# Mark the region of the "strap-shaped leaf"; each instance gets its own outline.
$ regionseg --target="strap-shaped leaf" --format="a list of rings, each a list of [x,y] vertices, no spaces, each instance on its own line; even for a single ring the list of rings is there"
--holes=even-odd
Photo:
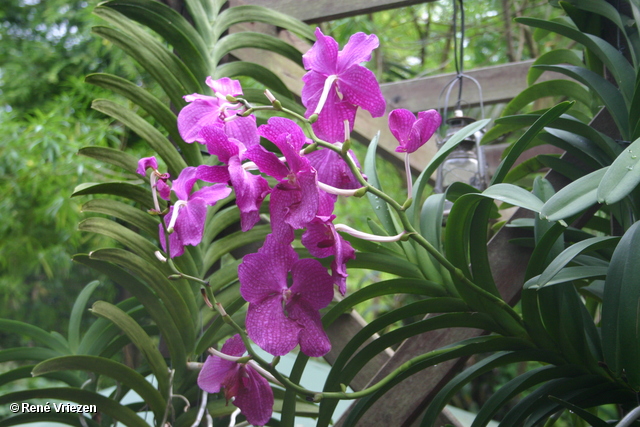
[[[438,167],[455,148],[465,139],[486,127],[491,119],[485,119],[470,124],[454,134],[447,141],[438,151],[421,173],[416,180],[414,184],[412,197],[414,202],[412,206],[407,210],[408,217],[415,222],[420,211],[415,207],[420,205],[425,188],[429,180]]]
[[[173,142],[177,144],[187,164],[194,166],[202,165],[202,157],[198,144],[188,144],[183,141],[177,127],[177,117],[166,105],[153,95],[146,90],[129,81],[114,75],[101,73],[88,75],[85,79],[86,82],[92,84],[109,89],[127,98],[142,108],[153,117],[167,131]]]
[[[34,340],[34,341],[47,346],[52,350],[60,353],[61,354],[66,354],[70,351],[68,343],[57,336],[47,332],[37,326],[14,320],[0,318],[0,329],[5,333],[14,333],[20,335],[25,335]]]
[[[103,413],[126,426],[131,427],[148,427],[148,424],[133,411],[127,407],[122,405],[114,400],[97,393],[86,390],[66,387],[59,388],[43,388],[20,391],[12,393],[8,393],[0,397],[0,404],[5,405],[11,402],[18,402],[27,401],[31,399],[55,399],[74,402],[81,405],[96,405],[99,412]]]
[[[598,187],[597,194],[597,199],[599,203],[612,204],[621,200],[634,190],[640,182],[640,160],[638,157],[640,154],[640,139],[638,139],[622,152],[608,169],[604,175]]]
[[[165,409],[166,401],[154,387],[141,375],[137,372],[123,364],[103,357],[79,355],[66,356],[50,359],[40,363],[33,369],[32,376],[40,376],[49,373],[67,370],[84,370],[92,372],[99,375],[107,376],[129,387],[135,391],[150,408],[154,413],[157,419],[161,419]]]
[[[15,347],[0,351],[0,363],[12,361],[40,361],[59,356],[64,355],[59,352],[49,348],[39,347]],[[64,353],[68,355],[68,351]]]
[[[576,41],[591,50],[606,66],[611,71],[624,98],[626,106],[630,105],[633,93],[633,87],[635,83],[635,72],[632,66],[616,48],[597,36],[581,32],[574,27],[557,21],[549,21],[542,19],[526,18],[516,18],[517,22],[530,26],[543,29],[557,33]]]
[[[536,66],[544,70],[557,72],[571,77],[585,85],[594,91],[600,98],[609,111],[624,139],[630,137],[630,127],[628,119],[628,114],[623,97],[619,91],[615,86],[599,75],[583,67],[568,65],[541,65]]]
[[[565,80],[549,80],[530,86],[521,92],[507,104],[501,115],[504,116],[515,114],[527,105],[534,101],[544,97],[550,97],[563,96],[569,99],[575,100],[589,106],[592,104],[592,96],[585,88],[576,82]]]
[[[152,35],[127,17],[115,10],[99,5],[94,9],[94,13],[111,24],[122,31],[124,36],[117,39],[122,43],[121,47],[138,62],[151,58],[155,64],[140,64],[146,68],[158,65],[165,67],[176,79],[184,89],[185,93],[190,93],[197,92],[203,89],[203,82],[199,81],[180,58]],[[142,52],[141,48],[147,51]]]
[[[148,210],[154,208],[152,195],[150,189],[142,187],[136,183],[124,182],[109,182],[105,183],[84,183],[77,186],[70,197],[101,194],[120,196],[131,200],[135,202],[143,208]]]
[[[169,172],[172,176],[177,177],[182,170],[188,166],[184,161],[170,141],[152,125],[129,109],[123,106],[108,100],[102,100],[98,99],[93,101],[92,108],[118,120],[131,129],[147,142],[152,149],[160,155],[167,165]]]
[[[603,279],[606,277],[607,267],[593,266],[577,266],[575,267],[566,267],[559,271],[554,277],[543,284],[539,283],[541,276],[536,276],[529,280],[524,285],[524,289],[537,289],[545,286],[549,286],[571,282],[575,280],[596,279]]]
[[[640,299],[640,289],[637,285],[640,272],[640,265],[638,261],[640,254],[640,223],[637,222],[627,230],[613,253],[605,283],[602,311],[602,329],[603,349],[605,360],[609,368],[615,375],[620,376],[624,370],[628,383],[636,390],[640,385],[640,368],[637,363],[640,358],[640,339],[638,329],[639,320],[638,303]]]
[[[133,174],[137,173],[136,172],[138,159],[130,154],[113,148],[93,146],[82,147],[78,152],[78,154],[98,160],[113,165]]]
[[[217,42],[212,50],[211,57],[212,63],[217,65],[225,55],[237,49],[246,48],[257,48],[271,51],[281,55],[297,64],[302,65],[302,55],[296,48],[274,36],[255,32],[242,32],[238,33],[233,33],[226,36]]]
[[[234,77],[243,76],[250,77],[270,89],[289,98],[293,98],[290,91],[277,74],[274,73],[264,66],[254,63],[242,61],[235,61],[222,64],[217,67],[212,77],[216,79],[224,77]]]
[[[575,50],[565,49],[553,49],[541,55],[534,61],[527,74],[527,83],[529,86],[533,85],[542,74],[543,74],[544,70],[534,67],[536,65],[547,65],[568,64],[576,66],[583,66],[584,62],[582,58],[576,54]]]
[[[188,91],[175,76],[168,67],[157,58],[138,41],[133,39],[120,31],[109,27],[98,26],[91,29],[93,33],[113,43],[139,62],[152,77],[158,82],[173,104],[180,108],[184,107],[186,103],[182,97],[186,94],[195,91]]]
[[[163,396],[167,397],[169,390],[169,370],[162,356],[149,336],[144,331],[140,325],[126,313],[112,304],[102,301],[97,301],[93,306],[91,310],[93,314],[110,320],[120,328],[125,333],[144,356],[152,370],[158,382],[158,386]]]
[[[572,102],[562,102],[547,111],[538,118],[531,126],[516,142],[512,144],[507,155],[502,161],[496,171],[491,181],[491,184],[501,183],[506,175],[517,159],[527,148],[532,141],[542,129],[557,119],[572,106]]]
[[[103,214],[115,217],[127,222],[133,226],[145,231],[153,236],[157,235],[159,222],[158,218],[132,206],[112,199],[93,199],[82,205],[81,212],[90,212]]]
[[[204,40],[191,24],[175,10],[157,1],[145,0],[118,0],[101,3],[101,6],[111,8],[151,29],[163,37],[175,50],[181,58],[188,58],[185,64],[202,84],[209,74],[211,68],[208,62],[208,50]]]
[[[600,183],[608,168],[606,167],[597,170],[567,185],[559,191],[545,203],[540,212],[541,217],[550,221],[558,221],[581,212],[584,210],[597,203],[597,190]]]
[[[83,313],[85,312],[87,303],[93,292],[101,283],[98,281],[92,281],[84,287],[76,299],[73,306],[69,319],[68,334],[69,346],[72,352],[75,353],[80,341],[80,329]]]
[[[380,134],[378,131],[368,146],[364,162],[364,172],[367,176],[369,184],[382,191],[380,180],[378,176],[376,163],[377,155],[376,155]],[[373,194],[368,192],[367,197],[372,208],[376,216],[386,231],[387,235],[393,235],[397,234],[391,215],[392,215],[386,202]]]
[[[418,267],[402,258],[379,254],[371,253],[358,253],[356,259],[350,260],[347,264],[347,268],[360,268],[378,271],[382,271],[400,276],[400,277],[417,278],[422,279],[423,277],[422,273]]]
[[[271,231],[271,227],[268,223],[267,225],[259,225],[246,232],[238,231],[221,238],[213,242],[209,247],[204,256],[202,267],[202,272],[208,271],[213,265],[217,261],[224,255],[244,246],[253,243],[262,242]]]

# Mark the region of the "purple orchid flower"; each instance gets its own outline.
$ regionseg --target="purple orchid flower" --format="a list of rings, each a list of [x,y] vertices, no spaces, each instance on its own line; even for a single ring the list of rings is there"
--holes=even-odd
[[[333,281],[343,296],[346,292],[346,279],[348,276],[346,268],[347,261],[355,258],[355,252],[350,243],[345,240],[337,232],[333,222],[336,217],[333,213],[334,197],[321,191],[321,201],[317,216],[307,225],[306,230],[302,236],[301,240],[303,244],[308,250],[310,254],[316,257],[321,258],[332,256],[334,257],[331,266]]]
[[[196,246],[202,241],[207,211],[207,206],[213,206],[220,200],[226,197],[231,193],[231,189],[224,184],[218,184],[203,188],[193,193],[191,191],[197,179],[197,167],[187,167],[180,174],[178,178],[174,181],[172,189],[177,196],[178,200],[170,209],[165,217],[169,234],[170,254],[172,258],[183,254],[185,245]],[[167,251],[165,238],[164,227],[160,223],[159,228],[160,240],[163,250]]]
[[[242,231],[249,231],[259,220],[259,208],[270,189],[267,180],[259,175],[252,174],[243,167],[242,161],[247,159],[245,145],[236,139],[228,136],[219,126],[205,126],[200,130],[200,135],[205,142],[211,155],[216,155],[220,161],[226,164],[214,166],[202,165],[197,167],[197,178],[209,182],[230,182],[236,194],[236,202],[241,214],[241,223]]]
[[[411,111],[404,109],[397,109],[390,112],[388,121],[390,130],[400,144],[395,151],[400,152],[413,153],[430,139],[441,124],[441,115],[435,110],[431,110],[419,112],[417,118]]]
[[[228,135],[241,141],[248,146],[258,144],[259,138],[256,133],[256,120],[254,116],[241,117],[236,114],[244,108],[241,103],[231,103],[225,98],[229,95],[234,96],[242,95],[242,90],[239,81],[230,79],[226,77],[215,81],[209,76],[205,82],[214,92],[215,96],[196,94],[187,95],[183,98],[190,103],[180,111],[177,122],[179,131],[184,141],[190,143],[194,142],[205,143],[199,133],[204,126],[216,125],[222,127]]]
[[[239,408],[250,424],[254,425],[263,426],[270,420],[273,409],[274,399],[273,392],[267,380],[258,373],[253,367],[246,363],[238,363],[230,359],[243,356],[247,350],[239,334],[227,339],[220,352],[231,357],[227,358],[214,355],[208,357],[199,373],[197,383],[201,389],[209,393],[218,393],[223,388],[227,401],[234,397],[233,404]]]
[[[301,352],[312,357],[321,357],[330,350],[331,344],[322,326],[319,310],[327,306],[333,298],[333,281],[326,269],[315,259],[300,259],[292,247],[279,241],[274,235],[268,235],[262,248],[256,253],[245,256],[238,270],[241,296],[249,302],[246,320],[247,333],[252,340],[264,350],[275,356],[285,355],[299,344]],[[292,286],[288,286],[288,274],[291,273]]]
[[[386,103],[374,74],[359,63],[371,60],[371,51],[379,46],[377,35],[367,35],[361,32],[353,35],[342,51],[338,51],[338,44],[331,36],[325,36],[318,27],[315,32],[317,40],[310,50],[302,56],[305,69],[309,70],[303,78],[302,102],[307,109],[306,115],[319,114],[318,119],[313,125],[313,129],[319,137],[329,142],[340,142],[345,140],[344,121],[348,121],[352,130],[357,106],[370,112],[373,117],[379,117],[385,114]]]
[[[336,188],[343,189],[356,189],[362,186],[354,176],[348,165],[338,153],[329,149],[322,149],[310,153],[305,156],[317,172],[318,181]],[[360,167],[356,157],[352,150],[349,150],[349,154],[355,161],[357,166]]]
[[[305,143],[306,138],[301,128],[291,120],[279,117],[271,117],[267,125],[263,125],[258,128],[259,134],[274,143],[284,155],[286,164],[279,159],[275,154],[267,151],[259,145],[247,149],[247,156],[256,164],[260,171],[275,178],[280,182],[272,189],[270,201],[270,211],[273,232],[279,240],[289,243],[294,239],[293,230],[304,228],[316,215],[318,207],[318,188],[316,171],[311,165],[308,159],[300,155],[300,151]]]

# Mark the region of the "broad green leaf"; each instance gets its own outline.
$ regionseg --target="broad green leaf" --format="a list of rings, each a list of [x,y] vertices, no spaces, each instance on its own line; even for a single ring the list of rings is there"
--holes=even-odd
[[[69,353],[69,347],[68,343],[54,335],[45,331],[37,326],[14,320],[0,318],[0,329],[6,334],[13,333],[27,336],[34,341],[47,346],[53,351],[63,354]]]
[[[87,195],[104,194],[120,196],[131,200],[135,202],[145,209],[153,209],[153,199],[150,189],[142,187],[136,183],[126,182],[107,182],[105,183],[84,183],[77,186],[71,195],[73,197]]]
[[[612,204],[621,200],[634,190],[640,182],[640,160],[637,159],[640,152],[640,139],[637,139],[623,151],[611,165],[604,175],[597,189],[597,199],[599,203]]]
[[[606,66],[612,73],[616,81],[617,85],[620,89],[627,105],[629,105],[632,98],[633,91],[633,87],[635,83],[635,72],[632,66],[616,48],[597,36],[581,32],[575,28],[566,24],[556,21],[554,22],[541,19],[527,18],[516,18],[516,22],[533,27],[542,28],[562,35],[578,42],[593,52]]]
[[[184,107],[186,103],[182,97],[186,94],[197,90],[190,91],[185,88],[168,67],[164,64],[149,51],[147,46],[119,31],[112,28],[99,26],[92,29],[93,33],[113,43],[139,62],[152,77],[158,82],[173,104],[178,108]]]
[[[98,160],[113,165],[133,174],[136,174],[138,159],[130,154],[116,149],[105,147],[89,146],[81,148],[78,152],[78,154]]]
[[[538,155],[528,159],[514,166],[508,173],[504,179],[504,183],[512,184],[517,182],[522,179],[529,177],[533,174],[538,172],[547,165],[543,164],[540,158],[545,155]],[[551,158],[557,159],[557,157],[553,156],[546,156]]]
[[[184,161],[170,141],[148,122],[127,108],[111,101],[98,99],[93,101],[92,108],[118,120],[131,129],[147,142],[152,149],[159,154],[166,164],[171,175],[177,177],[183,169],[187,167]]]
[[[537,385],[557,378],[574,377],[582,373],[580,369],[574,366],[558,366],[549,365],[523,373],[504,385],[495,393],[491,396],[478,413],[471,427],[477,427],[484,426],[495,414],[500,408],[505,406],[514,396],[521,392]]]
[[[40,363],[33,369],[32,376],[40,376],[48,373],[67,370],[80,370],[89,371],[99,375],[107,376],[129,387],[135,391],[150,408],[154,413],[157,419],[161,419],[165,409],[166,402],[157,390],[141,375],[137,372],[123,364],[103,357],[91,356],[77,355],[75,356],[66,356],[50,359]]]
[[[527,75],[527,82],[528,86],[532,86],[543,73],[544,71],[541,69],[533,67],[536,65],[554,65],[564,63],[576,66],[583,66],[584,62],[580,55],[579,57],[574,50],[566,49],[553,49],[539,56],[534,62],[530,68]]]
[[[113,75],[101,73],[99,74],[90,74],[85,78],[85,82],[109,89],[127,98],[142,108],[153,117],[167,131],[171,138],[178,146],[187,163],[192,166],[197,166],[203,163],[202,158],[198,144],[189,144],[184,142],[181,137],[177,127],[177,117],[165,104],[146,90],[127,80]],[[138,159],[134,158],[137,164]]]
[[[257,48],[271,51],[281,55],[299,65],[302,66],[302,55],[296,48],[285,42],[271,35],[254,32],[241,32],[230,34],[219,40],[212,49],[211,56],[212,63],[217,65],[225,55],[237,49],[246,48]]]
[[[386,231],[387,235],[393,235],[397,234],[393,221],[390,210],[386,202],[370,192],[367,192],[367,198],[376,216]],[[376,164],[377,154],[376,156],[380,133],[378,131],[368,146],[364,162],[364,172],[367,176],[369,184],[382,191],[380,180],[378,176]]]
[[[213,36],[214,40],[218,40],[223,33],[233,25],[245,22],[261,22],[286,29],[304,38],[311,40],[315,39],[312,29],[306,24],[288,15],[262,6],[250,5],[240,5],[224,10],[218,17],[215,22],[213,29]]]
[[[153,236],[157,235],[159,222],[158,217],[149,214],[128,204],[123,203],[116,200],[108,199],[93,199],[82,205],[81,212],[87,212],[98,213],[112,216],[127,222],[133,226],[145,231]]]
[[[468,137],[480,131],[488,125],[491,119],[485,119],[470,124],[454,134],[447,141],[438,151],[423,170],[419,176],[414,182],[412,198],[414,202],[412,206],[407,211],[408,217],[415,223],[419,214],[419,210],[415,207],[420,205],[425,188],[429,180],[438,167],[457,146],[461,142]]]
[[[624,139],[630,137],[630,128],[627,109],[623,97],[615,86],[599,75],[583,67],[568,65],[540,65],[539,68],[550,71],[561,73],[573,78],[593,90],[600,98],[609,111]]]
[[[557,119],[570,108],[574,104],[571,102],[562,102],[547,111],[536,120],[531,126],[516,142],[512,144],[507,155],[502,161],[498,167],[491,181],[491,184],[501,183],[506,176],[509,170],[514,164],[518,157],[525,151],[532,141],[542,129]]]
[[[102,301],[94,302],[91,312],[96,315],[110,320],[114,323],[125,333],[144,356],[152,370],[158,382],[158,386],[163,396],[168,396],[169,388],[169,370],[164,359],[149,336],[144,331],[140,325],[127,314],[112,304]]]
[[[546,167],[550,168],[571,180],[574,181],[580,178],[585,175],[585,170],[582,168],[570,162],[558,157],[549,155],[540,155],[536,157],[541,164]]]
[[[488,197],[497,200],[516,206],[524,208],[535,212],[539,212],[543,205],[543,202],[535,195],[517,186],[510,184],[494,184],[481,193],[480,196]]]
[[[640,386],[640,367],[637,363],[640,357],[640,335],[638,331],[638,325],[640,321],[638,306],[640,299],[640,289],[637,285],[640,272],[640,265],[638,261],[640,254],[640,222],[636,222],[633,226],[626,231],[615,250],[611,260],[605,284],[602,308],[602,334],[604,357],[609,369],[618,377],[625,371],[626,380],[636,391]]]
[[[541,217],[550,221],[558,221],[581,212],[582,211],[597,203],[597,189],[608,168],[606,167],[597,170],[569,184],[560,190],[544,204],[540,212]]]
[[[0,397],[0,405],[6,406],[11,402],[16,402],[27,401],[33,399],[54,399],[73,402],[82,405],[96,405],[99,412],[106,414],[124,425],[130,427],[149,427],[147,423],[132,410],[127,407],[120,404],[114,400],[101,395],[101,394],[85,390],[67,387],[60,388],[43,388],[20,391],[6,394]]]
[[[210,72],[210,66],[208,60],[208,50],[204,40],[189,22],[175,10],[157,1],[143,0],[120,0],[101,3],[101,6],[111,8],[153,30],[162,36],[168,43],[172,45],[180,57],[189,59],[185,64],[202,84]]]
[[[69,317],[68,335],[69,345],[72,353],[76,353],[80,340],[82,315],[85,312],[87,303],[93,292],[100,284],[100,282],[96,280],[91,282],[85,286],[76,299]]]
[[[269,89],[287,97],[292,99],[292,94],[280,78],[280,77],[267,68],[258,64],[242,61],[226,62],[218,66],[212,76],[215,80],[224,77],[232,77],[245,76],[250,77],[265,86]]]
[[[425,201],[422,208],[420,218],[420,233],[435,249],[442,253],[442,242],[441,238],[442,230],[444,205],[445,203],[445,194],[432,194]]]
[[[540,276],[538,283],[539,285],[543,286],[556,276],[559,272],[577,256],[585,252],[593,251],[614,246],[617,244],[619,237],[605,236],[603,237],[595,237],[575,243],[567,248],[550,263]]]
[[[581,102],[588,106],[592,103],[592,98],[590,93],[582,86],[576,82],[565,80],[549,80],[530,86],[521,92],[507,104],[507,105],[500,115],[505,116],[515,114],[527,105],[543,97],[552,97],[563,96],[569,99]]]

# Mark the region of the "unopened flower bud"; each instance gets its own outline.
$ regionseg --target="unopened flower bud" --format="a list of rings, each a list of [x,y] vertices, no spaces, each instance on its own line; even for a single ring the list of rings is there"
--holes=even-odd
[[[317,113],[313,113],[308,119],[309,123],[313,124],[314,123],[318,120],[318,115]]]

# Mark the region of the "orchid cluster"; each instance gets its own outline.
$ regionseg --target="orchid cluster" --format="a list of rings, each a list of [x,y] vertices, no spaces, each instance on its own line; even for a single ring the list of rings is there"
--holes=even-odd
[[[257,126],[254,107],[245,102],[240,82],[226,78],[205,80],[215,95],[192,94],[184,97],[188,104],[178,115],[178,129],[185,142],[203,144],[216,164],[185,168],[171,184],[168,174],[159,173],[156,158],[142,158],[137,172],[143,175],[150,169],[156,214],[163,215],[159,231],[162,249],[172,258],[182,255],[186,245],[198,245],[203,238],[207,209],[234,192],[240,214],[242,231],[248,231],[261,221],[260,207],[268,196],[271,232],[258,252],[245,256],[238,270],[241,296],[249,303],[246,321],[246,334],[251,341],[275,357],[285,355],[298,346],[308,356],[321,357],[331,350],[331,344],[322,326],[320,311],[332,301],[335,287],[343,296],[346,291],[346,263],[355,258],[355,250],[337,231],[341,231],[372,240],[399,240],[403,235],[388,237],[366,235],[345,225],[335,224],[334,205],[338,195],[363,195],[366,190],[366,180],[354,155],[347,147],[358,107],[368,110],[374,118],[385,114],[386,103],[373,73],[360,64],[371,59],[371,53],[379,44],[377,36],[356,33],[341,51],[336,41],[316,29],[317,42],[302,58],[307,72],[303,79],[302,102],[307,109],[304,118],[285,109],[267,92],[272,110],[281,111],[298,120],[272,116],[265,125]],[[203,390],[215,393],[224,388],[226,397],[242,410],[250,423],[262,425],[270,419],[273,396],[267,382],[255,367],[238,361],[246,349],[240,334],[225,342],[221,350],[208,358],[200,374],[198,384]],[[400,144],[397,151],[411,153],[428,140],[440,124],[440,116],[433,109],[415,116],[407,110],[394,110],[389,117],[390,129]],[[302,230],[301,243],[316,258],[333,257],[329,272],[317,259],[300,259],[292,246],[296,230]],[[276,146],[281,156],[263,147],[261,137]],[[160,212],[157,195],[171,204],[167,211]]]

